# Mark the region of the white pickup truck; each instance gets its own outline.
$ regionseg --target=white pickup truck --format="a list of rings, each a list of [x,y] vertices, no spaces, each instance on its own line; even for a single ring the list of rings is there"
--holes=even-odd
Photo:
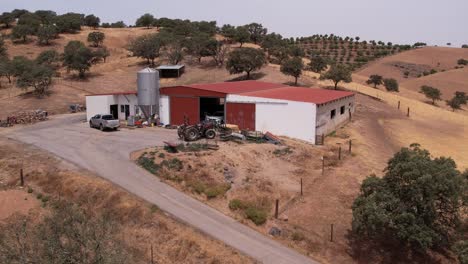
[[[89,124],[91,128],[98,128],[102,131],[106,130],[104,129],[108,129],[117,130],[120,126],[120,122],[117,118],[116,120],[112,115],[106,114],[97,114],[90,119]]]

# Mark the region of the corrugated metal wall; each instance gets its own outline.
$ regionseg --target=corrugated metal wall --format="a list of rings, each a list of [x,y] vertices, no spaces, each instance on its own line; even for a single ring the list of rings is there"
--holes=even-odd
[[[233,124],[238,125],[240,129],[243,129],[255,131],[255,112],[256,106],[252,103],[226,103],[226,124]]]
[[[170,121],[171,125],[180,125],[184,123],[184,116],[188,116],[190,124],[195,124],[199,122],[199,97],[182,97],[170,96]]]

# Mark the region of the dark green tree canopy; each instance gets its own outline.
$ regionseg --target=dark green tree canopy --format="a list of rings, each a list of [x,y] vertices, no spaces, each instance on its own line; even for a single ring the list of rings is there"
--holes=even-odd
[[[7,50],[4,39],[1,36],[0,39],[0,58],[3,57],[7,56]]]
[[[383,79],[384,85],[387,91],[394,92],[398,92],[399,90],[399,85],[396,79],[391,78]]]
[[[441,100],[441,91],[438,89],[430,86],[424,85],[420,87],[420,92],[424,94],[428,99],[432,100],[432,104],[434,105],[436,100]]]
[[[67,13],[56,17],[55,22],[58,29],[59,33],[75,33],[81,30],[81,25],[83,24],[84,16],[83,14],[73,13]]]
[[[13,28],[11,36],[14,40],[19,40],[25,43],[28,41],[28,36],[32,35],[35,33],[33,28],[28,25],[23,25],[18,25]]]
[[[164,44],[159,34],[148,34],[139,37],[130,42],[128,50],[132,52],[134,56],[143,58],[147,60],[148,64],[154,65],[155,59],[159,57],[161,49]]]
[[[92,63],[95,58],[95,54],[87,47],[82,42],[78,41],[71,41],[64,47],[63,62],[64,66],[69,70],[74,70],[78,71],[80,78],[84,78],[86,71],[89,71],[92,65]]]
[[[453,109],[451,110],[454,111],[459,109],[461,109],[462,101],[463,100],[461,100],[455,96],[451,99],[446,101],[446,104]]]
[[[222,35],[228,39],[231,40],[233,40],[235,36],[236,32],[236,27],[229,24],[226,24],[222,26],[220,30],[221,35]]]
[[[18,20],[18,25],[22,25],[27,26],[30,28],[34,35],[35,32],[36,33],[42,22],[41,19],[42,18],[34,13],[26,13],[22,15],[21,15]]]
[[[319,73],[320,73],[327,68],[327,62],[323,57],[319,56],[314,56],[310,58],[309,68],[314,72]]]
[[[147,13],[143,15],[136,20],[135,25],[138,27],[143,27],[150,28],[153,24],[155,20],[154,16],[151,14]]]
[[[468,99],[468,95],[464,92],[460,91],[456,91],[454,97],[458,99],[456,100],[459,100],[460,104],[465,105],[467,104]]]
[[[250,72],[261,69],[266,63],[265,53],[261,50],[253,48],[240,48],[235,50],[230,53],[226,65],[227,70],[232,74],[237,74],[245,72],[247,73],[247,79],[251,78],[250,77]]]
[[[246,41],[247,43],[250,39],[250,34],[247,28],[242,26],[238,27],[236,27],[236,29],[234,37],[234,41],[239,42],[240,44],[240,48]]]
[[[47,50],[40,53],[36,59],[35,62],[40,65],[45,65],[51,68],[58,68],[58,66],[57,64],[60,60],[60,55],[56,50],[52,49],[51,50]]]
[[[95,29],[99,27],[100,23],[100,18],[92,14],[88,15],[84,18],[84,25],[91,27]]]
[[[51,40],[57,38],[58,32],[58,30],[56,26],[54,25],[44,24],[46,25],[41,25],[37,31],[38,43],[42,45],[49,45]]]
[[[56,12],[49,10],[37,10],[37,11],[33,13],[40,19],[42,25],[46,25],[53,24],[55,19],[57,15]]]
[[[267,33],[267,29],[262,26],[261,24],[257,23],[250,23],[252,24],[245,25],[245,27],[249,33],[249,37],[250,41],[256,44],[260,43],[263,39],[264,37]]]
[[[287,75],[292,76],[295,78],[295,85],[297,85],[298,78],[302,75],[302,73],[304,66],[302,59],[303,58],[298,57],[294,57],[290,59],[287,59],[281,66],[280,70],[283,74]]]
[[[39,97],[41,97],[45,95],[52,82],[52,78],[54,71],[49,67],[45,65],[39,65],[32,61],[31,61],[29,66],[27,70],[22,73],[16,80],[18,88],[26,89],[31,87],[34,89],[34,93]]]
[[[12,83],[12,77],[14,74],[13,66],[11,61],[10,60],[7,56],[0,56],[0,82],[2,77],[8,78],[7,79],[10,84]],[[0,83],[0,88],[1,86],[1,81]]]
[[[96,32],[91,32],[88,34],[87,41],[91,43],[94,47],[98,47],[103,44],[105,38],[105,34],[103,32],[95,31]]]
[[[338,83],[342,81],[348,83],[352,81],[351,73],[351,69],[345,65],[339,64],[334,64],[336,65],[332,65],[330,69],[326,72],[321,75],[319,78],[333,81],[334,85],[334,89],[337,89]]]
[[[383,77],[381,75],[377,75],[373,74],[375,75],[371,75],[367,81],[365,82],[369,85],[374,85],[374,88],[377,88],[378,85],[382,85],[383,83]]]
[[[436,247],[448,247],[459,224],[462,199],[466,196],[468,188],[467,181],[457,169],[454,161],[448,157],[432,158],[429,151],[420,148],[419,144],[413,144],[408,148],[403,148],[390,159],[383,178],[379,178],[373,175],[363,181],[360,194],[355,200],[352,207],[353,211],[352,229],[355,234],[378,241],[392,241],[406,245],[413,249],[420,251]]]
[[[5,26],[5,28],[9,28],[14,21],[15,21],[15,17],[12,13],[8,12],[3,12],[0,16],[0,24],[4,24]]]

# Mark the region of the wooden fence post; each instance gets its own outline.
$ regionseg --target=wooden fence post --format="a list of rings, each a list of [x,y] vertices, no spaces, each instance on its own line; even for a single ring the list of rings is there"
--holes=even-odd
[[[21,167],[20,172],[20,185],[23,186],[24,186],[24,179],[23,170]]]
[[[151,246],[151,264],[154,264],[153,247],[152,243]]]
[[[339,146],[338,157],[339,160],[341,160],[341,146]]]
[[[275,218],[278,219],[278,215],[279,203],[279,199],[276,199],[275,214]]]
[[[300,182],[300,193],[302,197],[303,195],[303,180],[301,177]]]
[[[334,226],[335,225],[331,224],[330,235],[330,242],[333,242],[333,238]]]
[[[324,174],[325,160],[325,156],[322,156],[322,177]]]
[[[351,153],[352,149],[352,140],[349,140],[349,153]]]
[[[411,116],[410,115],[410,108],[408,106],[407,111],[407,117]]]

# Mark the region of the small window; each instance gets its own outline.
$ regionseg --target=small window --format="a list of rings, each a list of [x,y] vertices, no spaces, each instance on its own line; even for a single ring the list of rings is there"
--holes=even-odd
[[[341,106],[340,109],[340,113],[342,116],[345,112],[345,106]]]
[[[120,105],[120,110],[122,113],[125,112],[125,108],[124,105]]]
[[[332,109],[334,110],[331,110],[330,114],[330,118],[333,119],[335,118],[336,114],[336,109]]]

